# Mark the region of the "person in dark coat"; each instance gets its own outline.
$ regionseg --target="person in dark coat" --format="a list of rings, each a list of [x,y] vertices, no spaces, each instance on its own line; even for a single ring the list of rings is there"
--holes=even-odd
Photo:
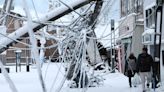
[[[137,74],[138,72],[141,78],[142,84],[143,92],[146,92],[145,85],[145,83],[147,83],[147,87],[149,87],[149,83],[151,82],[151,71],[153,60],[152,56],[151,55],[147,53],[147,48],[144,47],[142,50],[142,52],[143,53],[139,54],[137,62]]]
[[[131,53],[128,58],[127,62],[126,63],[126,70],[128,74],[127,77],[128,75],[129,82],[129,86],[132,87],[132,84],[131,79],[134,75],[136,71],[136,62],[137,60],[133,53]]]

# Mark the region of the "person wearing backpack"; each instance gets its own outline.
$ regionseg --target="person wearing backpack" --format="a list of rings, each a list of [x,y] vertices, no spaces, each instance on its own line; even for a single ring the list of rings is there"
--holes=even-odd
[[[126,70],[129,81],[129,86],[132,87],[132,81],[131,80],[134,75],[136,71],[136,58],[133,53],[130,53],[130,54],[126,63]]]
[[[139,54],[137,61],[137,71],[135,72],[139,73],[140,77],[141,77],[142,85],[143,92],[146,92],[145,85],[147,82],[147,88],[149,88],[149,84],[151,81],[151,70],[153,62],[153,59],[151,55],[147,53],[147,49],[145,46],[142,50],[142,52],[143,53]]]

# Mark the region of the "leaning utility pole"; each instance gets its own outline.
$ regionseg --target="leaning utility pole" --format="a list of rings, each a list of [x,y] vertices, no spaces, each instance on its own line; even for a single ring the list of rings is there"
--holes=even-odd
[[[87,39],[87,51],[90,59],[93,65],[94,64],[95,65],[103,61],[101,60],[103,59],[101,59],[99,51],[96,43],[96,39]],[[96,2],[93,13],[91,15],[88,22],[88,26],[91,27],[92,32],[86,35],[90,35],[92,37],[96,37],[95,32],[94,33],[95,26],[97,22],[98,18],[98,16],[100,13],[103,5],[103,1],[101,0],[95,0]]]
[[[67,8],[69,7],[63,6],[62,6],[45,14],[44,16],[40,17],[40,22],[43,23],[47,21],[54,21],[71,12],[74,10],[75,10],[85,5],[90,3],[91,2],[95,0],[74,0],[74,2],[70,2],[69,4],[71,8],[72,6],[72,9]],[[23,36],[29,35],[27,34],[28,30],[28,26],[26,23],[25,25],[15,31],[11,33],[7,36],[9,38],[4,38],[0,41],[0,45],[2,45],[0,48],[0,53],[1,53],[7,49],[10,47],[8,46],[12,46],[12,45],[15,41],[16,40]],[[32,25],[31,23],[33,31],[35,32],[40,29],[44,27],[45,26],[47,25],[43,24],[32,22]],[[3,46],[7,46],[5,47],[1,47]],[[13,39],[10,39],[11,38]]]

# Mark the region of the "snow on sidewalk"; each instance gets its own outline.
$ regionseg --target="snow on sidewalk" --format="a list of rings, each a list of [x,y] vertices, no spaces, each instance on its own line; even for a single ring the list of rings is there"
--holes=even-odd
[[[88,88],[87,92],[142,92],[141,89],[141,85],[135,88],[134,87],[130,88],[128,82],[128,78],[122,74],[118,72],[116,73],[107,73],[99,74],[105,79],[103,85],[101,85],[98,87],[92,87]],[[10,65],[11,73],[8,73],[15,84],[18,90],[18,92],[42,92],[41,86],[39,80],[36,68],[32,66],[30,72],[25,72],[25,67],[22,66],[22,71],[17,73],[15,71],[15,67],[11,66]],[[43,72],[43,78],[44,78],[47,90],[47,92],[50,92],[50,89],[52,89],[52,92],[56,92],[57,88],[59,88],[59,86],[63,78],[64,72],[64,68],[59,66],[63,64],[57,63],[59,64],[53,63],[49,64],[44,64],[44,67],[42,68]],[[0,92],[12,92],[9,87],[7,82],[6,82],[4,77],[1,73],[0,75]],[[66,81],[62,89],[61,88],[61,92],[82,92],[81,89],[75,88],[70,88],[66,85],[68,85]],[[158,92],[163,92],[161,91],[155,91]],[[60,67],[60,71],[58,71],[59,69]]]
[[[87,92],[141,92],[140,86],[135,88],[134,87],[130,88],[128,84],[128,78],[122,74],[118,73],[112,73],[108,74],[104,76],[105,80],[104,81],[104,85],[103,85],[99,87],[92,87],[88,88]],[[63,88],[62,92],[81,92],[77,89],[75,89]]]

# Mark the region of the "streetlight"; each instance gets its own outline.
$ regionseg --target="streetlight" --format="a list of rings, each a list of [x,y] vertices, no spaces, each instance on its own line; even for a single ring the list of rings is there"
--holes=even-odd
[[[21,64],[20,60],[21,58],[21,54],[22,50],[18,49],[15,51],[16,57],[16,73],[17,71],[17,70],[18,65],[21,72]]]

